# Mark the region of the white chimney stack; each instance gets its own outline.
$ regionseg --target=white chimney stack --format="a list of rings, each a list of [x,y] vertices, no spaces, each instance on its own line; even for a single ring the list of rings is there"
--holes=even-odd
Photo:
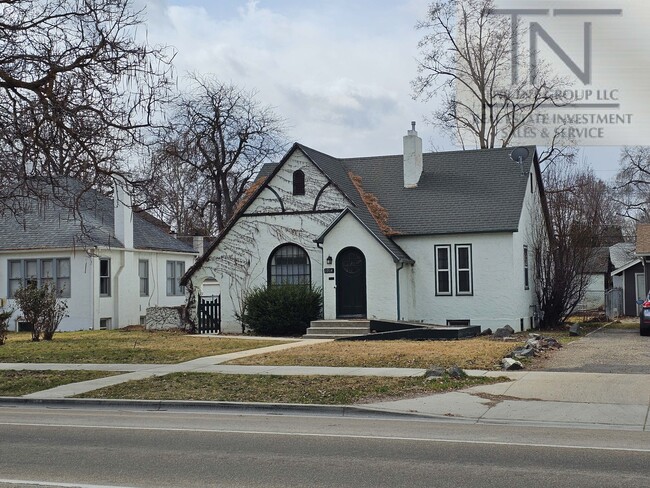
[[[415,129],[416,123],[411,121],[412,129],[407,131],[407,135],[403,137],[403,145],[404,187],[407,188],[415,188],[420,180],[423,169],[422,140],[418,135]]]
[[[125,249],[132,249],[134,244],[133,239],[133,221],[132,200],[130,194],[126,191],[124,182],[120,181],[115,183],[114,200],[114,227],[115,237],[123,244]]]

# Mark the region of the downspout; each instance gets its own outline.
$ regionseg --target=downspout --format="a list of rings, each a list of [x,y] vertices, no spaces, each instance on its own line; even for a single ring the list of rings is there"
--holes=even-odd
[[[321,251],[321,291],[323,300],[321,313],[322,317],[323,319],[324,317],[325,302],[324,297],[324,268],[323,270],[324,262],[324,250],[321,244],[322,243],[316,242],[317,246]]]
[[[120,264],[114,278],[114,285],[111,290],[111,292],[113,299],[113,314],[116,319],[117,324],[111,323],[111,328],[117,328],[122,327],[129,324],[124,324],[120,325],[120,285],[121,275],[124,269],[125,263],[125,251],[120,253]]]
[[[403,268],[405,263],[401,262],[400,261],[400,265],[396,270],[396,278],[397,310],[397,321],[401,320],[401,316],[400,297],[401,293],[400,292],[400,273],[399,273]]]

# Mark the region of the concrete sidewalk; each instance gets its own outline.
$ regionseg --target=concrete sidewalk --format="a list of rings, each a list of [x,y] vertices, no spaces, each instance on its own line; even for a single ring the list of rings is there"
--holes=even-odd
[[[365,407],[388,412],[402,412],[486,423],[531,424],[547,426],[563,426],[618,429],[644,431],[649,430],[648,419],[650,412],[650,375],[547,372],[532,371],[507,373],[514,380],[510,382],[475,387],[460,391],[418,398],[369,404]],[[486,376],[501,376],[501,372],[486,372]]]

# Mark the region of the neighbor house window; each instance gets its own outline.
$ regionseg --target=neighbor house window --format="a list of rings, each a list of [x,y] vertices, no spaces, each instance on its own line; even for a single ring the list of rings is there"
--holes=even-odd
[[[435,256],[436,293],[436,295],[452,295],[451,280],[451,261],[450,263],[451,246],[445,245],[443,246],[435,246],[434,250]]]
[[[148,260],[139,260],[138,265],[139,280],[140,296],[149,296],[149,264]]]
[[[185,263],[182,261],[167,261],[166,266],[167,267],[166,292],[167,296],[180,296],[184,295],[184,288],[180,284],[180,280],[185,272]]]
[[[305,173],[301,170],[296,170],[293,174],[293,195],[305,195]]]
[[[530,289],[529,288],[529,272],[528,251],[528,246],[524,245],[523,248],[523,254],[524,276],[524,285],[526,290]]]
[[[71,296],[70,273],[70,258],[51,258],[45,259],[8,260],[8,292],[9,297],[13,297],[15,293],[20,287],[24,287],[32,283],[39,287],[48,283],[55,285],[58,296],[64,298],[68,298]]]
[[[111,296],[111,287],[110,258],[100,258],[99,265],[100,263],[100,271],[99,275],[100,283],[100,296],[105,297]]]
[[[456,295],[472,295],[473,291],[472,280],[472,268],[471,245],[467,244],[455,246],[456,283]]]
[[[311,281],[310,261],[308,255],[304,249],[299,246],[292,244],[285,244],[275,249],[269,258],[268,269],[268,283],[271,285],[309,285]]]

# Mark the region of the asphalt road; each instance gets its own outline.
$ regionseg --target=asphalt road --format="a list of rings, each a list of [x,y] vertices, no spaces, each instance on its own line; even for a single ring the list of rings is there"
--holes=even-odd
[[[589,487],[631,487],[650,486],[650,433],[591,430],[546,429],[411,419],[283,415],[227,414],[202,411],[152,412],[81,408],[56,410],[33,407],[0,408],[0,487],[62,486],[175,487],[385,487],[539,487],[556,486]]]

